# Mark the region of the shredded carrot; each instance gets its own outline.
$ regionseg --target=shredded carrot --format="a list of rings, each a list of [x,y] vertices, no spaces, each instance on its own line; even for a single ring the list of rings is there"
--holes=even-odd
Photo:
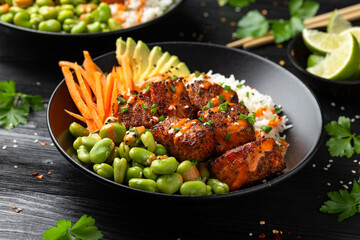
[[[85,118],[78,114],[72,112],[65,109],[65,112],[72,116],[73,117],[85,123],[86,123],[86,122]]]
[[[104,107],[104,103],[102,91],[103,87],[102,89],[101,78],[101,74],[98,72],[95,73],[96,90],[96,94],[95,92],[96,98],[96,104],[99,117],[102,122],[104,121],[105,112]]]
[[[111,73],[107,75],[107,83],[104,98],[104,105],[105,117],[110,116],[111,114],[111,99],[113,90],[114,82],[114,76],[115,68],[113,68]]]
[[[268,125],[268,126],[277,127],[277,126],[282,119],[283,118],[276,115],[276,117],[269,120]]]

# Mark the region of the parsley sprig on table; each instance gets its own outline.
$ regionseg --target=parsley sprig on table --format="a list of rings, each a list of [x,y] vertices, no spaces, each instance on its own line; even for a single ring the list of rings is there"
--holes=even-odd
[[[229,4],[230,6],[237,7],[241,7],[239,8],[245,7],[251,4],[252,3],[253,3],[257,0],[218,0],[218,2],[220,6],[225,6],[223,5]]]
[[[42,234],[42,238],[45,240],[54,240],[58,239],[65,240],[95,240],[102,239],[103,235],[94,224],[95,220],[91,217],[86,215],[84,215],[71,227],[72,223],[63,219],[57,220],[57,227],[51,227]]]
[[[339,116],[338,121],[333,121],[326,125],[325,129],[331,138],[326,142],[326,146],[327,146],[331,156],[336,157],[341,157],[345,156],[348,158],[352,157],[354,153],[360,154],[360,135],[356,135],[355,133],[351,133],[350,128],[351,123],[349,118],[343,116]]]
[[[341,189],[337,191],[328,192],[328,197],[331,199],[323,203],[320,209],[321,212],[331,214],[339,214],[338,219],[339,222],[343,221],[343,220],[352,216],[356,213],[360,213],[360,186],[358,181],[354,180],[352,189],[350,193],[347,190]]]
[[[236,30],[236,34],[237,38],[252,37],[260,37],[268,33],[269,33],[269,28],[274,35],[275,39],[274,38],[275,43],[281,43],[286,41],[294,37],[305,28],[303,21],[304,19],[312,17],[315,15],[319,8],[319,3],[312,1],[295,0],[291,0],[288,5],[291,18],[288,20],[278,19],[280,20],[269,20],[264,17],[258,10],[253,10],[248,12],[238,23],[238,29]]]
[[[36,96],[25,94],[20,92],[16,92],[16,86],[14,81],[1,81],[0,84],[0,126],[7,130],[16,127],[20,124],[26,124],[28,120],[27,117],[30,111],[38,111],[44,109],[44,105],[42,97],[38,95],[34,95]]]

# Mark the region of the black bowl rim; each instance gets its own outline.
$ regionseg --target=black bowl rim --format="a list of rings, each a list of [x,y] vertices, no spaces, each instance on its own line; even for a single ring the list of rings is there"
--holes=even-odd
[[[9,28],[10,29],[16,30],[21,32],[21,31],[37,35],[44,35],[49,36],[69,38],[98,37],[118,35],[131,32],[148,26],[153,24],[173,13],[173,11],[179,7],[185,0],[174,0],[177,2],[169,8],[165,13],[158,17],[147,22],[128,28],[113,31],[97,33],[82,33],[72,34],[68,33],[50,32],[37,30],[18,26],[17,25],[0,21],[0,25],[2,25]]]
[[[290,41],[287,47],[287,54],[288,58],[293,66],[299,71],[308,76],[316,80],[327,84],[342,85],[347,86],[360,85],[360,79],[358,80],[351,81],[345,80],[332,80],[320,77],[316,75],[310,73],[305,69],[298,64],[297,63],[294,59],[295,59],[291,52],[292,51],[295,44],[299,41],[303,41],[302,34],[303,33],[299,33],[292,39]]]
[[[292,176],[305,166],[308,161],[312,158],[320,147],[324,130],[323,129],[323,113],[321,110],[319,102],[315,94],[300,80],[290,72],[271,61],[252,53],[240,49],[230,48],[221,45],[210,43],[189,42],[181,41],[174,41],[172,42],[157,42],[149,43],[148,46],[151,47],[158,45],[200,45],[224,49],[247,55],[266,62],[274,67],[291,75],[307,90],[314,99],[320,115],[321,127],[320,134],[317,136],[318,138],[312,148],[297,166],[289,171],[277,177],[265,182],[246,188],[224,194],[220,194],[205,196],[194,196],[171,194],[159,193],[155,192],[155,193],[137,189],[124,185],[102,177],[90,170],[86,168],[71,158],[61,147],[57,141],[51,130],[51,127],[49,119],[49,110],[53,99],[58,89],[65,81],[64,79],[59,83],[53,92],[49,100],[47,111],[47,126],[51,137],[56,147],[65,158],[72,164],[76,166],[85,173],[89,174],[97,180],[107,184],[118,189],[118,187],[123,188],[122,190],[128,189],[133,193],[144,193],[151,197],[161,197],[165,199],[194,200],[207,200],[226,199],[257,192],[270,187],[285,180],[286,179]],[[115,50],[101,55],[93,59],[95,61],[108,55],[114,54]]]

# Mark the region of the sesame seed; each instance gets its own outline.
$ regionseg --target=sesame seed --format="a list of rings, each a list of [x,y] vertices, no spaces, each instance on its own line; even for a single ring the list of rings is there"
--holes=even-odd
[[[38,135],[35,131],[34,135],[37,136]]]
[[[326,167],[329,168],[331,167],[331,164],[327,164]]]
[[[8,147],[5,145],[1,148],[4,150]]]
[[[36,85],[39,86],[42,84],[40,82],[36,82]]]
[[[329,169],[325,167],[323,169],[326,171]]]
[[[360,115],[355,115],[356,120],[357,119],[360,119]]]
[[[356,172],[355,170],[351,170],[351,171],[354,175]]]
[[[241,8],[237,7],[233,10],[235,10],[235,12],[240,12],[241,10]]]
[[[335,107],[336,106],[335,102],[332,102],[329,104],[333,107]]]
[[[342,186],[346,189],[350,188],[346,185],[344,185]]]
[[[328,182],[327,185],[330,186],[331,186],[331,183]]]
[[[266,16],[267,15],[267,11],[268,10],[264,9],[261,11],[262,15]]]
[[[50,146],[54,146],[53,142],[52,144],[51,142]]]
[[[341,184],[345,183],[341,180],[339,181],[340,183]]]
[[[263,183],[267,183],[265,182],[268,180],[264,179],[262,181]]]
[[[353,117],[351,120],[352,123],[356,121],[355,120]]]
[[[353,160],[354,164],[355,163],[359,160],[354,159],[356,160]]]
[[[280,60],[279,63],[282,67],[283,66],[285,65],[285,61],[284,60]]]
[[[15,144],[14,143],[13,147],[16,148],[19,146]]]
[[[346,109],[344,108],[346,107],[342,106],[339,108],[344,111]]]
[[[315,168],[316,166],[315,162],[313,165],[312,163],[312,167]]]
[[[273,228],[272,233],[277,234],[279,233],[279,230],[274,229]]]
[[[328,161],[331,163],[334,161],[331,159]]]
[[[36,139],[34,141],[35,143],[39,143],[37,142],[40,140]]]
[[[249,232],[249,236],[252,236],[254,234],[250,233]]]
[[[17,143],[17,140],[15,139],[14,138],[13,143]]]
[[[265,223],[265,221],[261,220],[259,223],[260,225],[264,225]]]
[[[208,12],[204,12],[203,15],[206,19],[209,15],[209,13]]]
[[[353,183],[350,181],[347,183],[350,185]]]

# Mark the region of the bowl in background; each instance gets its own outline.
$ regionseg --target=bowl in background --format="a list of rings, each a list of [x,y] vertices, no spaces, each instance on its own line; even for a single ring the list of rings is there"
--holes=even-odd
[[[312,74],[306,71],[307,63],[308,58],[311,53],[306,46],[303,40],[302,34],[300,33],[294,38],[289,42],[287,49],[287,54],[290,61],[296,70],[296,74],[302,82],[303,82],[307,85],[314,91],[321,94],[326,95],[337,97],[351,97],[360,96],[360,80],[348,81],[338,81],[326,79]]]
[[[71,157],[75,152],[72,146],[73,139],[68,130],[69,125],[76,120],[65,113],[64,109],[78,112],[69,94],[64,79],[55,89],[50,99],[47,112],[47,123],[51,138],[59,151],[68,161],[87,175],[93,177],[101,182],[112,186],[127,193],[137,193],[145,196],[175,199],[214,199],[238,197],[268,188],[277,183],[284,181],[303,167],[311,158],[319,147],[323,129],[323,121],[321,109],[314,95],[299,79],[285,69],[270,61],[246,51],[224,47],[219,45],[190,42],[166,42],[149,44],[148,47],[160,46],[164,52],[167,51],[172,54],[178,56],[181,61],[185,62],[191,71],[207,72],[212,69],[214,73],[220,73],[228,77],[232,74],[239,80],[246,79],[245,84],[255,88],[264,94],[271,96],[276,104],[282,104],[283,113],[289,118],[289,123],[294,126],[285,132],[286,138],[290,145],[285,160],[287,167],[282,174],[276,177],[249,187],[225,194],[206,196],[194,196],[172,195],[160,193],[153,193],[131,188],[100,176],[91,169]],[[110,72],[112,67],[117,64],[114,50],[93,60],[105,72]],[[299,104],[306,106],[306,108],[299,108]],[[308,116],[305,122],[303,116]]]

